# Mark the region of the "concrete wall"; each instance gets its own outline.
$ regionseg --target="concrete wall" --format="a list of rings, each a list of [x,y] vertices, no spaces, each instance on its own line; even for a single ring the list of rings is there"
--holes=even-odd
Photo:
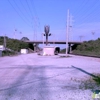
[[[26,49],[21,49],[21,54],[27,54],[28,52],[28,50]]]
[[[44,47],[43,50],[43,55],[55,55],[54,52],[55,52],[55,48],[53,47]]]
[[[5,50],[5,47],[2,45],[0,45],[0,49],[1,51]]]

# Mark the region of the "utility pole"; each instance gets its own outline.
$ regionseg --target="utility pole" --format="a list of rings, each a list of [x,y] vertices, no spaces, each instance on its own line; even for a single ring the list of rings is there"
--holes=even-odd
[[[69,40],[72,41],[73,41],[72,36],[72,24],[74,20],[72,20],[73,16],[71,14],[69,17],[69,35],[70,33]]]
[[[6,35],[5,33],[4,40],[4,47],[6,51]]]
[[[66,56],[68,56],[68,44],[69,32],[69,10],[68,8],[67,20],[67,28],[66,41]]]
[[[16,35],[17,29],[14,29],[14,39],[16,39]]]
[[[81,42],[82,42],[82,38],[85,37],[81,35],[80,37],[79,35],[80,41]]]
[[[93,39],[94,41],[94,36],[95,32],[93,31],[92,31]]]
[[[37,18],[35,15],[34,20],[34,40],[37,41],[37,29],[38,25]]]
[[[22,38],[22,32],[20,32],[20,41]]]

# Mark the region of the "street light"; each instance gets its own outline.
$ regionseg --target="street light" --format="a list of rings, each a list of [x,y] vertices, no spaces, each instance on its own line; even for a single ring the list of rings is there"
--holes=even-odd
[[[20,32],[20,36],[22,39],[22,35],[21,37],[22,33],[23,32]]]

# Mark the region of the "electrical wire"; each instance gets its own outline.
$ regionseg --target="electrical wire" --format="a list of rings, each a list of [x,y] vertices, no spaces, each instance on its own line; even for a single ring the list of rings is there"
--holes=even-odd
[[[13,5],[10,1],[11,0],[8,0],[9,3],[15,11],[20,17],[24,22],[26,24],[29,26],[31,26],[20,14]]]
[[[33,18],[33,14],[29,5],[28,1],[26,0],[25,0],[27,4],[29,10],[32,18]]]
[[[36,18],[33,17],[33,12],[31,11],[31,7],[29,5],[28,1],[26,0],[27,6],[30,12],[31,18],[32,18],[34,22],[34,27],[33,25],[34,29],[33,32],[34,30],[34,41],[36,39],[37,41],[37,34],[36,33],[37,31],[36,26],[37,28],[37,23]]]
[[[80,21],[84,21],[88,18],[92,16],[90,15],[94,13],[92,12],[97,8],[96,3],[97,5],[98,1],[94,1],[92,5],[91,5],[87,8],[86,9],[85,11],[84,9],[83,15],[87,10],[87,9],[92,8],[94,9],[90,10],[92,9],[89,10],[90,11],[86,16],[82,15],[77,18],[77,19],[81,18],[82,20]],[[95,6],[96,6],[96,7],[95,8]]]
[[[28,23],[29,21],[25,15],[21,10],[17,3],[16,4],[15,0],[13,0],[16,6],[19,10],[23,16],[24,16],[27,21]]]
[[[27,12],[28,16],[29,14],[31,19],[31,15],[30,14],[22,2],[22,0],[20,0],[21,4],[26,12]]]
[[[88,0],[83,0],[83,2],[81,2],[81,4],[76,8],[79,10],[75,10],[75,14],[76,16],[74,17],[77,17],[80,11],[81,13],[82,11],[83,10],[85,5],[90,1]]]
[[[32,8],[33,7],[34,7],[33,10],[34,8],[34,13],[37,17],[38,21],[37,19],[38,23],[38,26],[40,30],[41,33],[40,34],[42,33],[41,29],[41,25],[40,20],[38,16],[38,14],[36,10],[35,5],[33,0],[31,0],[31,6],[33,4]]]

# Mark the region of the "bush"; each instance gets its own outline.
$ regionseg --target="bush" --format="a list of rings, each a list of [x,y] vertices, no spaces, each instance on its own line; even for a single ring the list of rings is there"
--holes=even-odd
[[[6,48],[11,50],[7,51],[9,50],[5,51],[3,51],[3,56],[8,55],[12,55],[18,53],[16,52],[20,52],[20,49],[24,49],[22,48],[28,49],[29,47],[28,43],[26,43],[22,41],[15,39],[13,39],[6,37]],[[2,35],[0,38],[0,45],[3,45],[4,43],[4,37]]]
[[[94,41],[92,40],[86,42],[86,41],[80,45],[76,46],[78,47],[72,52],[75,54],[79,54],[93,56],[99,56],[100,58],[100,38],[98,38],[98,39]]]

